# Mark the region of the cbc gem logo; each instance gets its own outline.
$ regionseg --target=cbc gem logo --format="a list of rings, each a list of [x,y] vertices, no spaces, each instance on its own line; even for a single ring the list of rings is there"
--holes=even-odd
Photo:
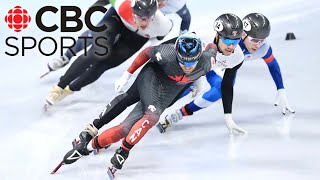
[[[23,8],[19,6],[15,6],[14,8],[9,10],[7,15],[5,17],[5,21],[8,25],[9,28],[14,30],[15,32],[19,32],[23,29],[27,28],[27,27],[31,20],[31,18],[26,9],[23,9]]]

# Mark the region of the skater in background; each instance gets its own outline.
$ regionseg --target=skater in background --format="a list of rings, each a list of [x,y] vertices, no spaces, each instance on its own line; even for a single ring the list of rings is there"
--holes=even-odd
[[[180,34],[187,32],[189,29],[191,21],[191,15],[186,5],[186,1],[184,0],[158,0],[158,7],[162,13],[167,14],[177,13],[181,18],[182,20],[180,28]],[[86,30],[85,32],[80,35],[80,37],[93,37],[89,39],[87,39],[86,44],[85,44],[83,40],[78,39],[73,47],[65,52],[63,56],[56,58],[55,58],[48,62],[47,67],[48,65],[49,72],[58,70],[59,69],[67,65],[70,61],[72,57],[73,57],[79,52],[92,44],[94,40],[93,38],[95,35],[97,33],[89,30]],[[106,23],[109,17],[113,14],[115,8],[111,6],[109,7],[110,11],[106,13],[100,21],[96,26],[99,27]],[[107,0],[99,0],[94,4],[90,7],[97,6],[105,6],[109,5],[109,1]]]
[[[251,13],[244,17],[243,20],[244,31],[242,35],[242,38],[239,44],[244,54],[244,60],[247,61],[255,60],[259,59],[263,59],[268,67],[277,89],[277,95],[275,105],[276,106],[280,105],[283,114],[285,115],[287,110],[292,113],[296,112],[291,108],[288,102],[279,65],[276,59],[273,54],[272,49],[270,45],[267,40],[270,33],[270,23],[268,19],[263,15],[259,13]],[[208,107],[222,97],[223,90],[221,90],[223,85],[221,82],[224,82],[220,76],[214,76],[214,78],[211,78],[211,89],[188,104],[177,110],[171,114],[165,116],[165,121],[158,124],[160,132],[164,132],[166,128],[170,127],[173,124],[183,119],[184,116],[189,116],[201,109]],[[225,119],[230,135],[237,133],[231,128],[236,125],[227,117],[231,118],[231,114],[227,114]]]
[[[79,39],[75,42],[74,46],[69,49],[65,52],[63,56],[56,58],[53,59],[47,63],[47,66],[49,70],[49,72],[58,70],[59,69],[67,65],[70,61],[72,57],[76,56],[77,53],[89,46],[94,42],[93,38],[96,34],[96,32],[89,30],[84,31],[79,37],[93,37],[86,39],[86,45],[83,40]],[[100,21],[96,26],[96,27],[100,27],[105,24],[107,23],[107,21],[112,15],[115,11],[114,7],[110,5],[108,0],[98,0],[90,7],[99,6],[109,7],[108,10]]]
[[[155,39],[162,40],[171,30],[174,24],[158,10],[158,5],[157,0],[117,0],[115,1],[111,1],[115,11],[111,14],[112,8],[108,11],[109,16],[105,24],[109,27],[107,30],[95,34],[93,38],[100,37],[106,37],[98,43],[107,47],[107,50],[103,48],[95,43],[92,44],[87,56],[83,55],[79,56],[77,60],[72,64],[65,74],[61,77],[59,82],[49,93],[46,99],[48,105],[52,105],[76,91],[80,91],[82,87],[92,83],[98,79],[103,73],[109,69],[119,65],[131,57],[136,52],[150,39]]]
[[[191,20],[191,15],[188,8],[187,9],[186,0],[158,0],[159,4],[159,10],[165,14],[170,14],[175,13],[179,15],[182,21],[181,20],[180,30],[180,34],[182,34],[188,31],[189,31]]]

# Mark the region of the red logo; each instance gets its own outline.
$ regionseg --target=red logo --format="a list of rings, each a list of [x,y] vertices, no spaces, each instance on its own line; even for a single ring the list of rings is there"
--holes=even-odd
[[[193,81],[184,76],[172,76],[168,75],[169,78],[177,82],[186,83],[193,82]]]
[[[236,31],[234,31],[232,32],[233,36],[236,36],[238,32]]]
[[[14,30],[15,32],[19,32],[23,29],[27,28],[27,27],[31,20],[31,18],[27,11],[19,6],[15,6],[14,8],[9,10],[7,15],[5,17],[5,21],[8,25],[9,28]]]

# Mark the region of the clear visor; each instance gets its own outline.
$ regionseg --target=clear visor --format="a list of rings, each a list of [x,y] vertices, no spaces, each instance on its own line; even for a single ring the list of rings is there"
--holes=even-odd
[[[149,22],[153,20],[155,16],[154,15],[149,17],[147,16],[139,16],[134,14],[134,17],[136,21],[144,21]]]
[[[249,36],[247,37],[250,43],[255,44],[263,44],[265,41],[265,39],[263,39],[253,38]]]

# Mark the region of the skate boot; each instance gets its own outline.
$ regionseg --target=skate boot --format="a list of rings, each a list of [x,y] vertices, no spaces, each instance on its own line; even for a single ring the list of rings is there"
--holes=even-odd
[[[128,157],[129,153],[130,152],[126,150],[121,147],[117,149],[114,155],[111,159],[111,164],[112,162],[113,167],[119,170],[120,169],[122,169],[123,164]]]
[[[89,124],[84,131],[87,131],[94,135],[94,138],[98,132],[98,130],[91,124]],[[78,139],[74,139],[72,143],[72,146],[74,147],[81,141]],[[94,155],[96,155],[101,151],[98,149],[94,149],[93,152]],[[104,147],[98,147],[101,148],[108,149],[111,145],[110,143],[109,145],[108,145]]]
[[[183,118],[183,116],[180,110],[179,109],[177,110],[171,114],[170,115],[166,115],[165,117],[165,121],[163,123],[159,122],[156,127],[157,127],[160,132],[160,133],[164,133],[165,132],[167,128],[171,127],[172,125],[176,123]]]
[[[49,105],[53,105],[54,104],[61,99],[64,90],[60,87],[58,86],[54,86],[52,90],[50,91],[48,97],[47,95],[46,100]]]
[[[87,133],[93,138],[89,139],[89,141],[87,143],[98,134],[98,129],[92,124],[88,124],[85,128],[79,135],[80,138],[78,139],[74,139],[72,143],[72,146],[75,147],[78,143],[79,145],[80,139],[83,135],[81,134],[87,134]]]
[[[49,105],[53,105],[57,102],[61,100],[67,96],[73,93],[73,91],[69,89],[71,88],[68,86],[64,89],[62,89],[62,88],[58,86],[54,86],[52,90],[50,91],[48,96],[47,96],[46,100]]]
[[[60,100],[64,98],[69,95],[73,94],[73,92],[70,88],[69,85],[64,88],[62,96]]]
[[[69,63],[69,58],[65,56],[60,56],[62,57],[55,58],[50,61],[47,65],[50,71],[55,71],[63,67]]]
[[[116,177],[115,176],[116,171],[122,169],[123,164],[128,157],[129,153],[130,152],[126,150],[121,147],[117,149],[114,155],[111,159],[111,162],[112,166],[110,167],[108,167],[108,171],[107,172],[110,179],[111,180],[112,180]]]
[[[95,128],[93,124],[88,124],[90,125],[87,125],[84,131],[85,132],[89,133],[92,137],[93,139],[98,133],[98,129],[96,127]],[[93,154],[96,155],[99,153],[99,149],[93,149]],[[79,140],[74,139],[74,141],[72,143],[73,146],[79,142]],[[109,145],[104,148],[106,149],[110,147],[110,145]],[[98,147],[101,148],[103,147]]]
[[[85,130],[80,133],[79,138],[80,138],[78,142],[74,147],[74,148],[67,153],[64,157],[64,163],[67,164],[72,164],[83,156],[89,155],[92,151],[90,151],[87,149],[87,145],[88,145],[92,138],[98,134],[98,131],[93,125],[89,124],[85,129]]]

